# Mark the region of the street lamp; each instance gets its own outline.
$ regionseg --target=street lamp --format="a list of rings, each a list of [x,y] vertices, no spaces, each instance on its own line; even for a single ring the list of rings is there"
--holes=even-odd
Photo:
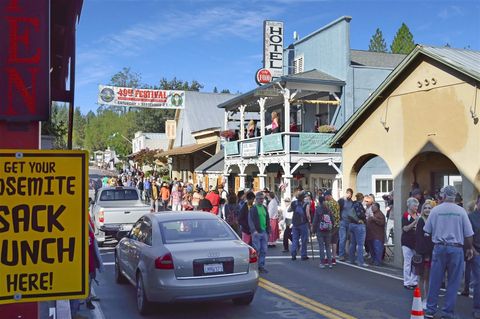
[[[133,145],[133,141],[132,141],[123,135],[118,132],[116,132],[112,134],[111,137],[112,137],[120,136],[121,137],[127,141],[131,144]]]

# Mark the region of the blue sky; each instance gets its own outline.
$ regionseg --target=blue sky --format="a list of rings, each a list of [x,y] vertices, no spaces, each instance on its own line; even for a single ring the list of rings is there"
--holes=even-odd
[[[174,77],[187,81],[196,80],[205,86],[202,91],[211,92],[215,86],[219,89],[228,89],[232,92],[247,92],[255,87],[254,75],[257,69],[262,67],[263,21],[267,19],[283,21],[285,30],[284,45],[292,43],[294,30],[302,38],[339,17],[346,15],[352,17],[350,28],[350,43],[352,49],[368,50],[369,41],[377,27],[381,29],[388,47],[402,22],[406,23],[413,35],[415,43],[438,46],[448,43],[453,47],[480,50],[480,2],[475,0],[435,1],[384,1],[256,0],[221,0],[217,1],[199,0],[85,0],[77,30],[77,59],[75,105],[81,107],[82,113],[97,109],[97,88],[99,84],[107,84],[113,75],[126,67],[141,74],[143,83],[154,85],[163,77],[170,79]]]

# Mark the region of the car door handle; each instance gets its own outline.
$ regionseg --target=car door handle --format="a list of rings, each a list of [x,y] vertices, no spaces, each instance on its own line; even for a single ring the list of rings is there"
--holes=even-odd
[[[132,212],[128,211],[125,211],[124,214],[130,214]]]

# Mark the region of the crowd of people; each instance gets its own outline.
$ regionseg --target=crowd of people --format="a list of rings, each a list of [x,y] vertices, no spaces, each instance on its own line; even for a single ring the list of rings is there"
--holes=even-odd
[[[154,176],[149,178],[124,176],[120,179],[104,181],[116,185],[136,186],[140,190],[143,199],[151,205],[152,211],[169,210],[201,210],[213,213],[224,219],[243,240],[255,248],[259,256],[259,271],[266,274],[265,261],[269,246],[274,248],[283,233],[283,252],[290,254],[292,262],[296,260],[299,253],[301,260],[308,260],[308,245],[312,245],[313,237],[318,241],[320,260],[319,267],[332,269],[338,261],[346,261],[361,267],[381,266],[385,256],[385,242],[389,235],[386,230],[388,217],[393,207],[392,193],[385,196],[385,215],[373,194],[354,193],[351,187],[347,189],[344,196],[337,201],[333,198],[331,190],[321,190],[314,194],[299,187],[294,192],[294,199],[285,198],[283,202],[267,189],[257,192],[241,190],[236,193],[225,190],[221,184],[207,191],[192,182],[182,182],[175,179],[169,182],[161,181]],[[401,242],[403,258],[403,284],[406,289],[420,288],[426,317],[430,318],[441,312],[441,318],[453,318],[456,297],[463,278],[465,287],[460,294],[467,296],[471,294],[470,287],[472,282],[474,301],[474,318],[480,318],[480,195],[476,202],[468,203],[465,210],[461,198],[453,186],[447,186],[434,196],[425,195],[415,184],[406,203],[407,208],[401,219]],[[445,305],[442,310],[438,310],[438,297],[441,286],[446,287]],[[472,274],[476,280],[469,280]]]

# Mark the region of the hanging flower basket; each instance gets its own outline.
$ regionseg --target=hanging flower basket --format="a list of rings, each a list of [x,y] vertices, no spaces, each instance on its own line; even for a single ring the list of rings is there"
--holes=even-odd
[[[235,136],[235,132],[232,130],[225,130],[220,132],[220,136],[226,138],[233,138]]]
[[[318,132],[321,133],[334,133],[336,132],[336,128],[332,125],[322,125],[318,127]]]

